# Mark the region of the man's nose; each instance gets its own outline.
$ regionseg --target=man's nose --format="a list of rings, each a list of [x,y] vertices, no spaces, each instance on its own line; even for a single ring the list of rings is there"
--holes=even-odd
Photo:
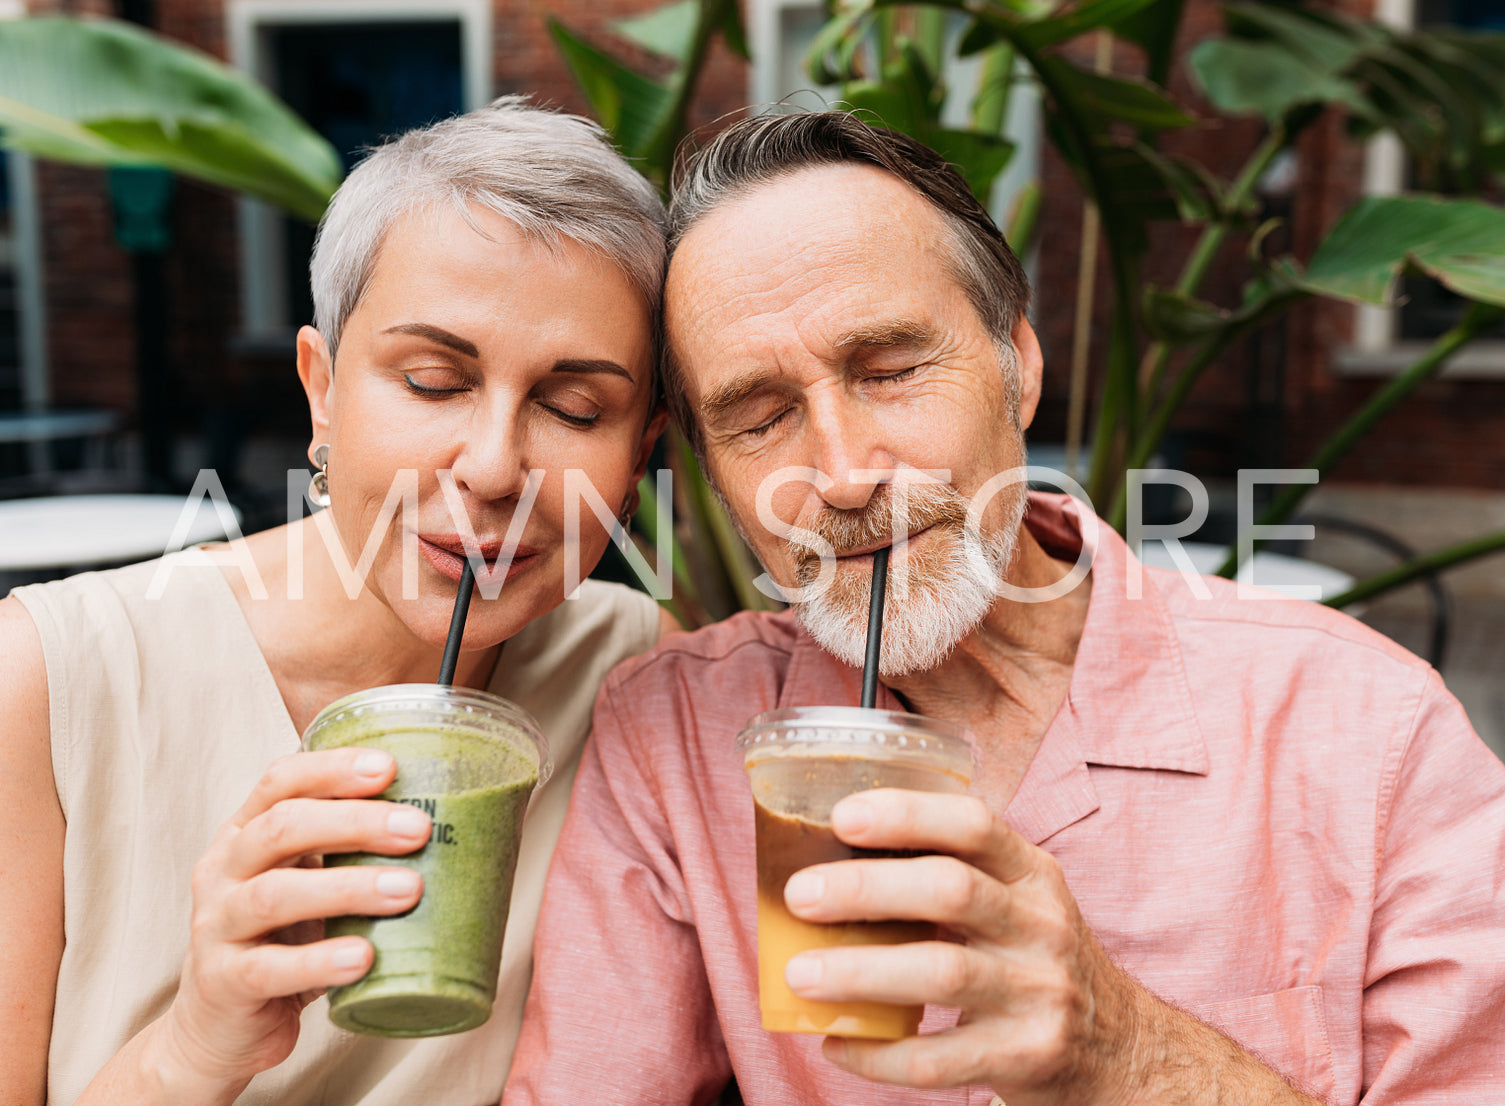
[[[811,422],[816,441],[815,466],[830,479],[830,484],[819,492],[820,499],[828,506],[845,510],[860,509],[869,502],[877,486],[885,481],[892,470],[892,458],[882,446],[876,430],[862,412],[852,410],[849,405],[833,402],[811,411]]]

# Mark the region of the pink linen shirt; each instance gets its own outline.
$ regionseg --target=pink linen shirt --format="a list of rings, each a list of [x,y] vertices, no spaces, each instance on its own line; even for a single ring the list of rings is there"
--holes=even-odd
[[[1212,598],[1199,598],[1177,573],[1143,569],[1142,598],[1128,598],[1138,567],[1117,535],[1099,525],[1090,606],[1067,696],[1002,817],[1058,860],[1087,922],[1115,960],[1149,990],[1229,1034],[1311,1095],[1340,1104],[1505,1103],[1505,767],[1483,746],[1435,670],[1352,619],[1317,605],[1274,597],[1247,598],[1226,581],[1206,580]],[[986,1087],[921,1092],[862,1081],[823,1060],[819,1037],[763,1032],[757,1005],[753,803],[733,741],[751,714],[796,705],[857,702],[860,674],[823,652],[789,615],[745,615],[667,643],[617,669],[604,686],[545,895],[526,1019],[504,1100],[507,1106],[671,1106],[712,1101],[733,1070],[747,1104],[990,1104]],[[1082,544],[1077,507],[1065,497],[1034,495],[1027,524],[1048,552],[1071,561]],[[921,1033],[955,1025],[957,1011],[929,1006]],[[981,750],[1004,735],[976,734]]]

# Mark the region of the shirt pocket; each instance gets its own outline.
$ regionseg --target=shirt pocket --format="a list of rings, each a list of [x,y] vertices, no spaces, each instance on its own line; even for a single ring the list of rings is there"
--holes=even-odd
[[[1329,1102],[1335,1085],[1321,986],[1311,985],[1211,1004],[1186,1007],[1189,1013],[1220,1030],[1307,1094]]]

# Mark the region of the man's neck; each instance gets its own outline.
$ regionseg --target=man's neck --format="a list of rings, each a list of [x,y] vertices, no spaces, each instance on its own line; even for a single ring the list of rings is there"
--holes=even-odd
[[[885,681],[917,713],[948,720],[970,730],[985,761],[980,782],[984,791],[1012,794],[1066,696],[1088,609],[1091,577],[1065,595],[1036,604],[1000,598],[983,621],[938,668]],[[1020,588],[1043,588],[1063,578],[1071,567],[1051,557],[1026,528],[1021,527],[1019,548],[1005,578]]]

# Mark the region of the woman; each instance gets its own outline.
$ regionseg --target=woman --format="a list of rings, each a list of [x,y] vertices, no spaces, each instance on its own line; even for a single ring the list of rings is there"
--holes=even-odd
[[[589,510],[571,511],[564,470],[575,469],[626,519],[662,421],[653,397],[654,326],[663,260],[660,201],[589,123],[508,100],[405,136],[371,155],[343,184],[322,225],[311,270],[318,326],[298,333],[298,368],[310,405],[321,515],[222,546],[24,589],[0,603],[0,823],[9,886],[0,901],[0,1101],[25,1104],[274,1102],[280,1104],[495,1103],[505,1079],[528,981],[538,898],[598,684],[612,664],[650,646],[665,629],[651,600],[623,588],[587,582],[574,602],[564,603],[569,544],[588,570],[610,538]],[[403,855],[427,840],[427,817],[374,799],[396,773],[390,756],[353,749],[290,756],[310,719],[334,698],[374,685],[435,680],[469,528],[489,562],[510,558],[500,596],[473,602],[455,682],[510,697],[540,718],[558,767],[527,820],[496,1009],[489,1024],[468,1034],[408,1043],[356,1037],[333,1028],[316,993],[363,976],[373,955],[363,938],[321,939],[317,919],[346,913],[391,914],[411,908],[421,891],[403,868],[312,868],[309,857],[348,850]]]

